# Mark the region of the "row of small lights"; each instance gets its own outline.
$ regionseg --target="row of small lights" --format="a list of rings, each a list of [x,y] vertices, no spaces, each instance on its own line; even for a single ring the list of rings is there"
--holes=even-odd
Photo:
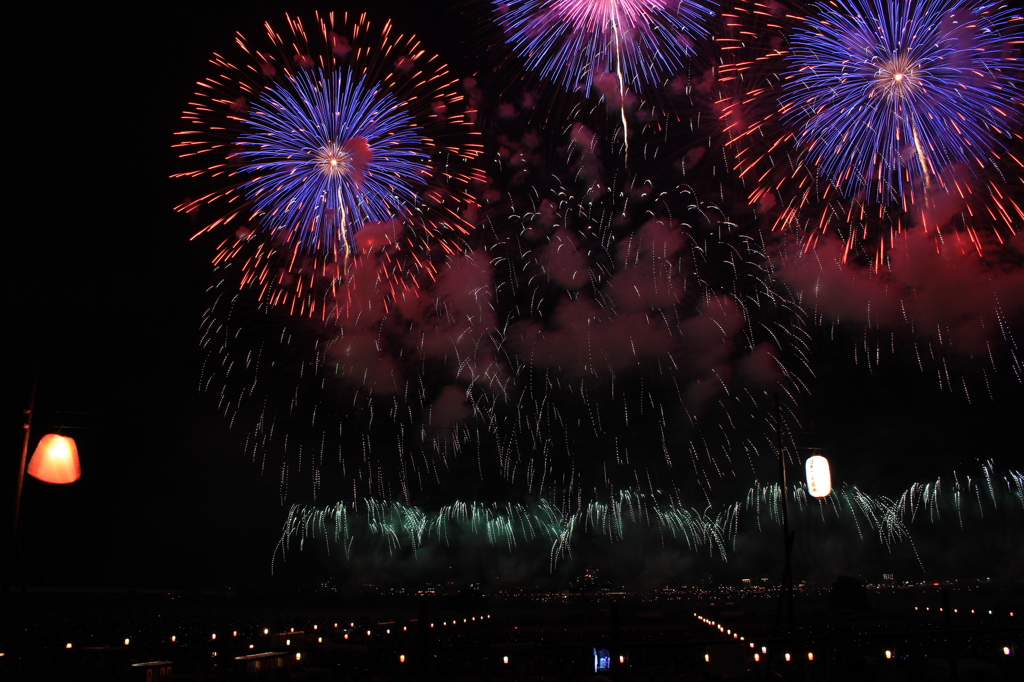
[[[726,629],[723,625],[714,621],[694,613],[694,617],[708,625],[715,627],[723,634],[730,635],[735,639],[745,642],[745,638],[730,629]],[[761,654],[767,654],[767,646],[762,646],[760,653],[754,652],[754,661],[759,663]],[[1002,648],[1002,653],[1007,656],[1012,655],[1013,651],[1008,645]],[[886,649],[884,653],[886,659],[892,659],[894,654],[892,650]],[[813,652],[807,651],[807,661],[814,661],[814,656]],[[786,662],[790,662],[792,657],[787,651],[784,655]],[[705,652],[705,662],[710,662],[710,654]],[[753,649],[755,646],[755,642],[750,642],[749,647]],[[1011,617],[1014,612],[1010,612]]]
[[[721,632],[731,636],[735,639],[744,640],[744,638],[712,620],[703,617],[694,612],[694,616],[703,622],[717,628]],[[476,622],[477,618],[475,616],[468,619],[463,617],[462,623]],[[453,619],[450,623],[453,627],[459,623],[458,619]],[[263,628],[263,635],[270,635],[269,628]],[[479,617],[479,621],[492,618],[488,615]],[[217,633],[211,633],[211,640],[217,640]],[[238,637],[238,630],[233,630],[231,636]],[[172,635],[170,638],[171,643],[176,642],[176,636]],[[130,644],[130,639],[126,638],[124,642],[125,647]],[[372,632],[369,628],[366,632],[367,636],[372,636]],[[385,633],[391,635],[391,628],[386,628]],[[449,626],[449,621],[443,621],[442,626]],[[405,632],[408,630],[408,626],[403,626],[401,631]],[[350,628],[355,628],[355,622],[350,622]],[[318,624],[313,624],[313,630],[318,630]],[[72,648],[72,643],[66,643],[66,648]],[[339,623],[335,622],[333,628],[339,628]],[[290,628],[290,633],[295,633],[295,628]],[[436,627],[434,622],[430,623],[431,628]],[[1014,617],[1014,612],[1010,611],[1009,616]],[[322,637],[318,637],[318,641],[322,644]],[[993,614],[993,610],[988,610],[989,615]],[[930,607],[925,607],[925,611],[930,611]],[[958,609],[953,609],[953,613],[958,613]],[[343,638],[348,639],[348,633],[346,633]],[[972,609],[970,613],[975,614],[976,610]],[[919,607],[915,606],[915,611],[919,611]],[[939,607],[939,612],[943,611],[943,607]],[[285,641],[290,643],[290,639]],[[751,643],[751,647],[755,646]]]
[[[1001,650],[1004,655],[1009,656],[1013,655],[1013,649],[1009,646],[1003,646]],[[895,653],[891,650],[885,650],[884,654],[886,659],[892,659]]]
[[[450,621],[443,621],[441,625],[446,626],[450,624],[454,626],[458,624],[458,619]],[[463,618],[462,623],[467,623],[478,620],[476,617],[472,617],[469,619]],[[481,622],[486,619],[490,619],[490,615],[485,616],[480,616],[479,619]],[[430,625],[431,629],[435,627],[435,623],[431,623]]]
[[[466,624],[478,621],[482,622],[492,617],[489,615],[477,617],[463,618],[461,623]],[[445,627],[449,625],[456,626],[459,622],[457,618],[451,621],[442,621],[442,627]],[[403,664],[406,662],[406,656],[404,653],[399,655],[399,662]],[[503,664],[509,664],[509,658],[506,654],[503,658]],[[435,629],[436,623],[432,622],[428,626]]]
[[[746,641],[744,637],[739,635],[739,633],[726,628],[721,624],[709,619],[694,613],[694,617],[706,624],[716,628],[721,633],[731,637],[740,641]],[[754,652],[754,662],[760,662],[761,655],[767,653],[767,647],[762,645],[760,652]],[[710,654],[705,652],[704,659],[706,663],[710,663]],[[791,660],[791,654],[787,652],[784,657],[787,662]],[[813,652],[808,652],[808,660],[813,661]],[[749,642],[749,647],[752,649],[756,648],[755,642]]]
[[[1009,646],[1004,646],[1002,649],[1002,653],[1007,656],[1013,655],[1013,649]],[[994,615],[994,611],[990,609],[986,611],[989,616]],[[969,613],[976,615],[978,610],[972,608]],[[1014,617],[1016,612],[1009,611],[1008,613],[1009,617]],[[942,613],[945,611],[944,607],[938,607],[938,612]],[[891,658],[891,652],[886,650],[886,658]],[[959,614],[959,609],[955,608],[953,610],[953,614]],[[916,606],[914,608],[915,611],[920,611],[920,607]],[[926,612],[930,611],[930,607],[923,608]]]
[[[994,615],[994,610],[987,610],[987,615]],[[1009,617],[1014,617],[1015,613],[1012,611],[1008,612]],[[944,607],[938,607],[938,612],[944,612]],[[970,612],[972,615],[977,613],[975,609],[971,609]],[[959,609],[954,608],[952,613],[959,613]],[[925,612],[930,611],[930,607],[924,607]],[[916,606],[914,608],[915,611],[920,611],[920,607]]]
[[[479,621],[482,622],[486,619],[491,619],[490,615],[475,617],[463,618],[461,623],[466,623]],[[441,625],[446,626],[450,625],[454,626],[458,624],[458,618],[451,621],[443,621]],[[170,635],[170,643],[176,643],[177,639],[177,635]],[[123,641],[124,646],[130,646],[130,638],[125,638]],[[263,628],[263,635],[270,635],[270,628]],[[211,641],[217,641],[217,633],[211,633]],[[66,649],[73,649],[73,643],[67,642],[65,646]],[[391,635],[391,628],[385,628],[385,635]],[[366,629],[366,636],[372,636],[372,629]],[[291,638],[285,640],[286,647],[291,645]],[[238,637],[238,630],[233,630],[232,637]],[[408,632],[408,626],[402,626],[402,632]],[[344,633],[344,640],[349,640],[349,633]],[[323,643],[323,636],[318,636],[318,643]],[[355,622],[350,622],[349,628],[355,628]],[[290,634],[295,634],[295,628],[290,628]],[[339,628],[339,623],[335,622],[333,628]],[[312,630],[318,630],[318,625],[314,624]],[[254,649],[256,645],[250,644],[248,649]],[[435,628],[435,623],[430,623],[431,628]],[[4,654],[0,652],[0,657]]]
[[[694,613],[693,615],[704,623],[717,628],[722,634],[731,635],[733,639],[737,639],[741,641],[745,641],[745,637],[739,635],[738,633],[726,628],[721,624]],[[767,646],[762,646],[759,653],[755,651],[753,657],[755,662],[760,662],[761,656],[767,653]],[[784,654],[785,662],[789,662],[793,659],[791,653],[787,652]],[[812,651],[807,651],[807,660],[813,662],[814,660],[814,655]],[[710,663],[710,653],[705,653],[704,661]],[[754,650],[756,647],[755,642],[750,642],[749,647]],[[891,657],[891,652],[886,651],[886,658]]]

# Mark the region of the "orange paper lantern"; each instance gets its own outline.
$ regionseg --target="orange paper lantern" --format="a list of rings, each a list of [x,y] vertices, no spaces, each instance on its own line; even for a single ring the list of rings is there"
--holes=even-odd
[[[81,469],[77,451],[77,447],[73,439],[55,434],[46,434],[40,441],[32,456],[27,468],[27,473],[38,479],[48,483],[61,484],[71,483],[79,479],[81,475]]]

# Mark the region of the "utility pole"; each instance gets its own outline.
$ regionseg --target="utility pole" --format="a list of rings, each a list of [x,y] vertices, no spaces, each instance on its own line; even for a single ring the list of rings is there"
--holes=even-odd
[[[26,469],[28,449],[30,443],[33,411],[38,377],[38,367],[33,377],[28,404],[28,408],[24,410],[23,437],[13,505],[11,530],[9,540],[9,552],[5,562],[4,592],[9,593],[14,561],[17,555],[19,562],[23,594],[25,590],[25,575],[20,538],[18,531],[22,493]]]
[[[786,456],[783,440],[783,425],[778,393],[775,393],[776,426],[777,446],[780,471],[783,533],[784,563],[782,581],[776,617],[776,627],[778,629],[784,604],[787,611],[788,625],[788,647],[795,662],[800,659],[794,648],[796,632],[792,569],[792,553],[794,534],[790,529],[788,507],[788,485],[786,465]]]

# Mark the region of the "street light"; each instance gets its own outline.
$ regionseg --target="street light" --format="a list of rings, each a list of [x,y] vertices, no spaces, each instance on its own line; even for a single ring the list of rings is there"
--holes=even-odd
[[[72,438],[56,434],[48,434],[43,436],[36,448],[27,467],[28,474],[42,481],[55,484],[66,484],[71,483],[79,479],[81,475],[81,468],[76,443]]]
[[[9,590],[14,554],[21,556],[18,529],[23,486],[26,473],[42,481],[57,484],[65,484],[75,482],[81,475],[81,468],[77,452],[77,447],[73,439],[56,434],[48,434],[40,440],[29,463],[27,456],[31,435],[36,386],[37,381],[33,380],[28,407],[25,411],[24,432],[17,477],[11,526],[10,545],[11,551],[5,566],[4,589]],[[25,589],[25,570],[22,562],[21,569],[22,588]]]

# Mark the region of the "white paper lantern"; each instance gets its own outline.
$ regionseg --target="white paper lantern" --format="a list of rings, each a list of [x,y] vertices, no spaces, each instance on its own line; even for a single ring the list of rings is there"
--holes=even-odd
[[[827,459],[820,455],[814,455],[806,460],[806,473],[808,493],[813,497],[818,498],[822,498],[828,496],[831,491],[831,477],[829,464]]]

